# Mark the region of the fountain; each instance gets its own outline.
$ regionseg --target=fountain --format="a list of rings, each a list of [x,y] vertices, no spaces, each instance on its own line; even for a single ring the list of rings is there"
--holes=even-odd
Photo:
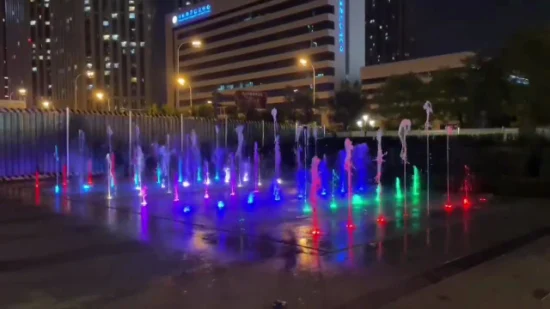
[[[321,180],[319,176],[319,168],[320,160],[317,156],[313,156],[311,164],[311,179],[310,196],[311,202],[313,206],[313,224],[314,228],[313,233],[315,235],[319,235],[320,233],[318,226],[319,226],[318,218],[317,199],[317,193],[321,186]]]
[[[109,188],[115,188],[115,158],[114,154],[112,150],[112,138],[113,132],[110,126],[107,126],[108,146],[108,154],[107,158],[108,160],[107,169],[108,167],[107,173],[109,180]],[[111,193],[109,193],[109,196],[111,196]]]
[[[197,183],[202,183],[202,179],[201,162],[202,162],[201,157],[200,149],[198,143],[198,138],[194,129],[193,131],[192,129],[190,137],[191,143],[191,149],[193,154],[193,158],[196,166],[196,179]]]
[[[215,166],[215,180],[217,183],[220,179],[220,171],[222,170],[223,166],[223,158],[224,156],[223,151],[219,146],[219,127],[217,124],[215,127],[215,134],[216,132],[215,139],[215,144],[216,144],[214,153],[214,157],[213,161]]]
[[[78,137],[79,157],[80,163],[78,167],[79,173],[78,171],[79,177],[79,186],[80,190],[85,190],[89,189],[89,186],[85,183],[84,178],[84,177],[86,173],[87,164],[85,164],[85,135],[84,131],[80,130],[78,132]]]
[[[364,192],[366,188],[367,184],[367,176],[368,174],[366,162],[370,162],[368,145],[365,143],[358,145],[354,147],[353,153],[354,153],[353,157],[354,167],[356,171],[356,187],[359,192]]]
[[[108,192],[107,195],[107,199],[112,199],[112,194],[111,189],[112,191],[113,183],[112,164],[111,153],[108,153],[106,156],[107,170],[107,188]]]
[[[315,155],[312,159],[311,166],[311,181],[310,194],[310,198],[312,201],[316,201],[318,192],[321,188],[321,179],[319,173],[319,166],[321,162],[321,160],[316,156]]]
[[[255,192],[259,192],[259,187],[261,186],[260,169],[260,159],[258,149],[258,144],[256,141],[254,144],[254,180]]]
[[[210,184],[209,171],[209,167],[208,162],[206,159],[204,163],[205,169],[205,179],[206,177],[204,184],[205,190],[204,197],[205,199],[209,199],[209,195],[208,188]]]
[[[427,175],[426,192],[427,190],[426,197],[426,204],[427,212],[429,215],[430,209],[430,153],[430,143],[429,141],[431,124],[430,123],[430,115],[433,114],[433,110],[432,105],[430,101],[426,101],[423,107],[426,113],[426,121],[424,127],[426,134],[426,167]]]
[[[377,171],[375,179],[376,183],[380,186],[381,185],[382,169],[382,165],[384,161],[384,156],[387,154],[382,151],[382,139],[383,133],[382,129],[378,129],[376,136],[377,144],[377,156],[375,162],[376,160]]]
[[[396,177],[395,184],[395,198],[398,199],[402,199],[403,197],[403,195],[401,187],[401,182],[399,177]]]
[[[238,179],[238,187],[242,187],[242,181],[244,174],[244,162],[243,153],[244,137],[243,133],[244,127],[243,125],[238,125],[235,129],[237,136],[238,144],[237,149],[235,155],[235,159],[238,169],[237,175]]]
[[[412,195],[417,197],[418,196],[420,195],[420,174],[418,168],[415,166],[413,166],[413,170],[412,187]]]
[[[402,146],[400,156],[402,160],[403,164],[403,181],[404,201],[405,215],[407,212],[407,180],[406,182],[407,177],[406,168],[408,163],[407,152],[407,136],[411,129],[411,121],[408,119],[403,119],[400,124],[398,131],[399,138]]]
[[[450,146],[449,139],[453,132],[453,128],[450,126],[446,126],[446,176],[447,196],[447,200],[445,206],[445,208],[449,209],[453,207],[452,206],[450,195],[450,166],[449,168],[450,160]]]
[[[329,187],[330,183],[330,176],[326,155],[324,155],[322,160],[319,166],[321,182],[321,195],[326,197],[327,193],[327,188]]]
[[[275,137],[275,175],[273,185],[273,192],[274,200],[276,201],[280,201],[281,197],[280,196],[280,182],[281,184],[280,175],[280,169],[281,157],[279,141],[279,137],[277,134]]]
[[[346,153],[345,149],[338,151],[338,157],[339,175],[344,175],[346,174],[345,163],[346,157]],[[347,178],[345,177],[338,177],[339,180],[340,192],[343,195],[346,191],[346,182]]]
[[[167,187],[167,193],[170,194],[172,193],[171,183],[170,179],[171,155],[172,154],[170,142],[170,136],[168,133],[166,136],[166,143],[164,147],[162,148],[164,153],[162,155],[162,167],[163,181],[163,185]]]
[[[354,226],[353,220],[352,205],[353,188],[352,187],[352,174],[353,164],[352,157],[353,145],[350,139],[347,137],[344,143],[346,156],[345,156],[344,167],[347,173],[348,185],[348,219],[347,228],[353,228]]]
[[[59,157],[58,146],[56,145],[54,149],[55,168],[56,182],[55,189],[54,187],[55,193],[59,193],[60,192],[59,181]]]
[[[463,203],[464,207],[469,208],[467,207],[471,206],[470,195],[472,191],[473,188],[472,183],[472,177],[471,172],[469,166],[465,165],[464,168],[464,179],[462,187],[463,195],[464,193],[463,199]]]
[[[236,192],[235,191],[235,181],[236,177],[235,160],[235,156],[234,154],[230,154],[229,159],[230,160],[229,165],[230,184],[231,186],[231,196],[235,196]]]
[[[280,186],[279,188],[280,182],[280,171],[281,157],[279,141],[279,137],[277,134],[277,111],[274,107],[271,111],[271,114],[273,118],[274,134],[274,145],[275,159],[274,174],[274,178],[272,186],[273,188],[273,196],[275,201],[280,201]]]
[[[332,170],[331,190],[331,200],[330,207],[331,209],[335,209],[337,208],[337,204],[335,199],[336,197],[336,189],[338,184],[339,178],[339,177],[335,169]]]
[[[144,155],[141,147],[138,143],[136,146],[135,153],[135,161],[134,178],[134,182],[135,188],[141,192],[141,188],[143,184],[142,179],[143,172],[145,163]]]

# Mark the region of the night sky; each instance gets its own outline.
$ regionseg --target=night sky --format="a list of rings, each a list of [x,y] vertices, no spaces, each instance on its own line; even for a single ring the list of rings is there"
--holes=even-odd
[[[537,26],[545,23],[550,25],[550,0],[411,0],[407,0],[410,14],[407,22],[416,41],[413,48],[413,57],[421,57],[463,51],[493,50],[502,45],[506,38],[524,27]]]

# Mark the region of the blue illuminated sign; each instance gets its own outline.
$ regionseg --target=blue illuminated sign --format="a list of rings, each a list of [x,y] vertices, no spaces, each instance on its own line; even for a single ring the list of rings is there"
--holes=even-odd
[[[184,12],[173,16],[172,18],[172,22],[173,24],[178,26],[183,24],[188,23],[194,20],[200,19],[206,17],[211,14],[211,5],[207,4],[209,5],[204,5]]]
[[[339,0],[339,11],[338,9],[339,15],[339,50],[342,54],[343,53],[345,49],[345,0]]]

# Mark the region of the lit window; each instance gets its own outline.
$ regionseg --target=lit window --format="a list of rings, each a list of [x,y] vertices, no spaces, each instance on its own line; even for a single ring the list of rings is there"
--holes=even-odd
[[[103,26],[109,26],[109,21],[105,20],[104,22],[103,20]]]
[[[130,12],[134,12],[135,11],[135,7],[133,6],[129,6],[129,10]]]
[[[129,19],[135,19],[135,13],[130,13],[129,15]]]
[[[36,25],[36,21],[35,20],[31,20],[30,23],[31,27],[32,26]]]

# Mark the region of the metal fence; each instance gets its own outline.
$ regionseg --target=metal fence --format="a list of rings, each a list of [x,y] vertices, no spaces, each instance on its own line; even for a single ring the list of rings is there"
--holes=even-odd
[[[254,122],[246,122],[235,120],[198,119],[184,118],[180,116],[153,116],[132,112],[118,113],[73,111],[68,109],[64,110],[17,110],[5,109],[0,111],[0,179],[7,180],[32,178],[38,170],[41,175],[53,175],[60,172],[62,166],[68,162],[69,173],[79,173],[84,165],[91,165],[94,174],[103,173],[105,169],[105,156],[108,151],[108,127],[112,130],[111,143],[117,162],[127,166],[132,154],[130,144],[138,142],[143,148],[146,154],[154,143],[164,144],[169,140],[171,147],[177,150],[186,147],[187,137],[194,129],[202,148],[209,148],[216,144],[216,138],[220,146],[229,149],[236,148],[237,143],[236,126],[244,125],[245,143],[251,148],[256,141],[260,147],[273,147],[274,131],[273,123],[260,121]],[[277,129],[283,143],[293,141],[295,125],[281,124]],[[60,161],[56,161],[55,150]]]

